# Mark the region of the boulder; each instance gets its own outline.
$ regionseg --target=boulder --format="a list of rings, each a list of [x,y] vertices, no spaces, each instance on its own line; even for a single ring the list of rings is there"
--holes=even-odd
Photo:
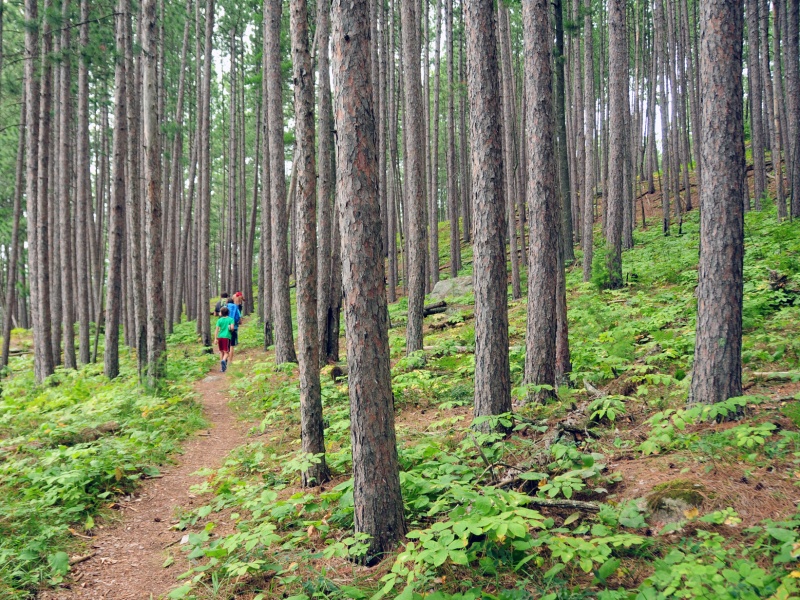
[[[430,294],[431,297],[440,300],[450,297],[459,297],[473,292],[473,277],[471,275],[442,280],[436,283],[433,290]]]

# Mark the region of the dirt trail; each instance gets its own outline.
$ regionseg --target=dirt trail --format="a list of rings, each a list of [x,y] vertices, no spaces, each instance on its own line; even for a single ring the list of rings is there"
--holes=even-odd
[[[190,438],[184,445],[184,453],[175,457],[177,464],[162,468],[163,477],[146,481],[128,501],[119,500],[122,520],[98,530],[87,550],[96,553],[90,559],[72,567],[70,587],[42,592],[38,598],[49,600],[91,599],[124,600],[156,599],[177,585],[176,576],[185,571],[186,562],[180,549],[180,542],[184,533],[171,529],[177,508],[191,509],[203,503],[188,491],[191,486],[201,482],[202,478],[191,474],[204,467],[213,468],[221,466],[229,452],[246,441],[247,425],[238,422],[228,403],[229,378],[218,372],[212,372],[194,386],[204,409],[204,414],[212,427]],[[168,552],[175,557],[175,564],[168,568],[163,567]],[[244,352],[237,355],[237,362],[244,358]]]

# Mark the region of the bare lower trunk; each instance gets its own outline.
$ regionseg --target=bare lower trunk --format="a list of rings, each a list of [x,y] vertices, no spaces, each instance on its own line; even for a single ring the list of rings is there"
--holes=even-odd
[[[265,75],[268,81],[268,89],[269,153],[271,165],[270,179],[272,207],[271,216],[273,271],[272,285],[273,297],[273,312],[275,332],[275,359],[277,364],[297,361],[294,347],[291,318],[291,310],[289,294],[289,275],[290,265],[287,238],[286,188],[284,168],[283,113],[281,74],[280,32],[282,0],[268,0],[266,4],[267,12],[265,33],[267,69]]]
[[[593,49],[593,27],[590,0],[586,0],[584,15],[584,86],[586,105],[584,129],[585,149],[585,163],[583,167],[584,184],[582,245],[583,249],[583,279],[586,283],[591,280],[592,274],[593,249],[594,201],[594,145],[595,111]]]
[[[317,317],[317,276],[315,147],[314,142],[314,75],[308,47],[308,8],[305,0],[290,0],[291,46],[294,86],[295,128],[296,133],[295,160],[297,167],[296,217],[297,253],[297,307],[300,384],[301,440],[303,453],[314,457],[314,462],[301,474],[304,487],[320,485],[330,478],[325,458],[319,366],[319,335]]]
[[[480,417],[511,412],[510,375],[508,347],[507,289],[505,247],[505,211],[503,179],[503,145],[501,131],[501,109],[500,84],[493,4],[488,2],[471,2],[464,5],[467,64],[467,79],[470,108],[470,128],[472,171],[472,187],[475,201],[473,247],[474,251],[473,268],[475,275],[475,416]],[[488,431],[489,424],[485,423],[479,427]]]
[[[128,28],[125,22],[129,19],[129,0],[119,0],[116,18],[116,50],[114,113],[119,121],[114,129],[113,148],[113,175],[112,194],[110,198],[108,261],[109,266],[106,293],[104,372],[107,377],[114,378],[119,374],[119,329],[122,309],[123,245],[125,234],[125,166],[127,155],[127,79],[124,55],[126,33]]]
[[[700,78],[703,89],[717,92],[703,94],[701,152],[704,168],[700,191],[700,260],[697,292],[698,306],[694,365],[689,401],[714,403],[742,395],[741,352],[743,277],[743,218],[741,169],[744,162],[742,91],[742,53],[743,5],[735,0],[701,4]]]
[[[332,113],[329,66],[330,0],[318,0],[317,19],[319,98],[319,109],[317,207],[319,214],[317,235],[319,239],[317,260],[318,274],[317,293],[318,299],[317,320],[319,332],[320,363],[327,363],[328,333],[328,316],[335,291],[331,287],[332,202],[333,198]]]
[[[424,171],[422,150],[424,142],[422,134],[422,106],[419,55],[414,2],[401,2],[401,9],[405,108],[404,116],[405,146],[407,154],[405,191],[407,200],[408,220],[408,264],[408,316],[406,348],[409,354],[423,348],[423,310],[425,279],[425,272]]]
[[[337,170],[337,206],[341,223],[347,340],[353,464],[354,531],[370,534],[367,563],[375,562],[392,549],[406,532],[399,478],[389,360],[387,313],[381,243],[380,209],[377,194],[378,180],[370,74],[368,6],[366,0],[350,1],[334,0],[332,15],[332,70],[335,91],[334,110],[337,135],[337,154],[340,158]]]
[[[532,0],[523,6],[525,53],[525,86],[527,95],[528,161],[527,203],[531,214],[531,227],[529,248],[528,313],[526,343],[525,382],[532,387],[528,397],[532,400],[541,401],[554,397],[556,382],[555,364],[557,314],[556,309],[558,283],[560,211],[556,180],[555,133],[553,129],[554,108],[550,56],[551,47],[546,0]]]
[[[158,122],[158,76],[157,65],[158,49],[156,11],[156,0],[145,0],[143,6],[143,47],[145,51],[143,74],[143,102],[145,174],[146,187],[145,206],[146,269],[145,273],[147,300],[146,309],[147,360],[148,366],[147,381],[149,388],[156,388],[166,373],[166,356],[163,249],[162,236],[162,174],[160,132]]]
[[[623,286],[621,257],[624,201],[625,195],[623,173],[623,163],[625,156],[625,113],[628,109],[625,100],[625,91],[628,84],[627,53],[627,40],[625,34],[625,3],[621,0],[610,0],[609,7],[609,149],[608,216],[606,242],[606,264],[609,288],[615,289]]]

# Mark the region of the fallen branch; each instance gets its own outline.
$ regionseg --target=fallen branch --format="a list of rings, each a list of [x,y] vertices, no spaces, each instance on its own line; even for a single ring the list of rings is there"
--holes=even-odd
[[[800,380],[800,372],[794,371],[788,371],[784,372],[753,372],[751,376],[755,379],[758,379],[766,381],[795,381]]]
[[[96,556],[96,552],[92,552],[82,556],[75,556],[69,560],[69,565],[72,566],[82,563]]]
[[[597,513],[600,509],[600,505],[595,503],[582,501],[561,499],[547,499],[535,497],[531,497],[531,504],[538,506],[550,508],[561,509],[568,508],[566,509],[581,510],[586,512]]]
[[[447,348],[436,346],[424,346],[423,350],[427,352],[435,353],[446,350]],[[466,353],[470,352],[470,348],[466,346],[460,345],[450,347],[457,353]]]
[[[423,316],[425,317],[437,314],[445,313],[448,307],[444,306],[439,306],[441,307],[424,308],[423,312]]]
[[[445,307],[446,309],[447,305],[446,301],[441,301],[425,306],[424,307],[424,311],[428,311],[434,309],[441,308]]]

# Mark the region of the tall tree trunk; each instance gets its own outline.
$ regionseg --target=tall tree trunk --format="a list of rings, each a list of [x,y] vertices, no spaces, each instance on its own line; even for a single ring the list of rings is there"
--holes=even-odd
[[[772,143],[775,137],[774,124],[774,93],[770,65],[769,26],[770,0],[758,0],[760,45],[760,70],[764,105],[763,120],[764,124],[763,131],[765,139],[765,148],[773,154]],[[772,167],[774,171],[775,163],[772,159]]]
[[[106,293],[104,372],[107,377],[114,378],[119,374],[119,328],[121,315],[123,267],[123,241],[125,237],[125,170],[128,146],[127,135],[127,81],[125,51],[129,16],[129,0],[119,0],[117,7],[116,22],[116,51],[114,106],[114,114],[117,121],[114,129],[113,146],[113,188],[110,200],[108,259],[109,266]]]
[[[330,273],[330,288],[331,298],[326,320],[327,332],[327,347],[325,351],[327,362],[339,362],[339,354],[340,319],[342,304],[342,281],[343,277],[342,268],[340,217],[335,209],[331,219],[332,234],[332,250],[330,260],[331,264]]]
[[[783,127],[781,116],[783,104],[783,89],[781,61],[781,15],[780,11],[782,3],[778,1],[772,4],[774,12],[773,19],[774,76],[773,94],[774,110],[774,139],[772,149],[772,157],[773,167],[776,177],[777,216],[779,220],[784,220],[787,216],[783,169],[782,164],[782,153],[787,151],[784,143],[786,132]]]
[[[200,161],[201,183],[198,206],[200,212],[198,238],[199,265],[197,318],[200,325],[200,332],[203,345],[209,347],[212,343],[209,313],[210,291],[209,282],[210,238],[210,127],[211,77],[215,0],[206,0],[205,23],[205,42],[202,87],[202,115],[200,125]]]
[[[176,130],[172,146],[171,195],[172,208],[171,212],[173,222],[167,242],[168,252],[168,259],[165,266],[167,333],[173,333],[173,323],[180,320],[180,297],[178,291],[180,285],[179,281],[182,273],[178,266],[181,246],[180,241],[180,216],[179,207],[181,194],[184,188],[183,181],[184,174],[182,165],[183,149],[183,120],[186,77],[191,19],[191,0],[186,0],[186,14],[181,51],[180,68],[175,114],[175,122]]]
[[[24,86],[22,93],[21,111],[15,172],[15,181],[13,207],[13,214],[12,235],[8,265],[5,300],[5,311],[3,315],[2,352],[0,359],[0,368],[5,369],[8,365],[12,324],[18,296],[16,287],[20,245],[20,221],[22,210],[21,205],[24,173],[25,149],[25,142],[27,127],[27,100],[28,86]]]
[[[450,239],[451,277],[457,277],[460,266],[459,204],[457,196],[456,187],[455,119],[454,100],[455,96],[454,63],[453,21],[453,0],[446,0],[445,6],[446,14],[446,35],[448,46],[447,68],[448,86],[447,117],[447,190],[448,206],[450,221]]]
[[[73,255],[72,243],[71,182],[72,167],[70,154],[71,120],[71,82],[69,0],[62,0],[62,20],[61,39],[62,57],[60,65],[59,116],[60,120],[59,155],[59,180],[58,185],[60,208],[59,218],[60,244],[61,279],[64,359],[64,366],[69,369],[77,368],[75,351],[74,328],[75,297],[73,297],[72,270],[69,265]],[[78,303],[86,303],[89,299],[81,296]]]
[[[90,359],[90,325],[91,317],[90,308],[92,304],[90,298],[94,298],[90,274],[90,255],[88,241],[92,237],[90,224],[91,196],[89,134],[89,97],[88,68],[86,54],[89,44],[89,0],[80,0],[80,44],[78,76],[77,169],[76,193],[78,285],[79,359],[82,364],[87,364]],[[103,195],[104,179],[96,192],[100,199]],[[102,203],[98,203],[100,208],[102,214]]]
[[[567,140],[565,107],[564,38],[562,0],[554,0],[553,4],[555,31],[555,46],[553,55],[554,69],[555,102],[556,144],[555,150],[558,154],[558,161],[560,192],[562,208],[560,212],[562,222],[561,251],[565,261],[571,263],[574,259],[572,220],[570,197],[570,187],[572,183],[569,179],[569,166],[567,150]]]
[[[751,145],[754,167],[754,187],[755,209],[761,211],[761,201],[766,191],[765,146],[764,123],[762,117],[762,79],[760,55],[759,0],[747,0],[748,59],[747,64],[751,95],[750,99],[751,111],[750,117],[751,123]]]
[[[276,364],[297,361],[293,340],[289,291],[289,262],[287,234],[286,189],[284,167],[285,160],[283,134],[283,112],[281,74],[280,32],[282,0],[268,0],[265,33],[267,49],[266,53],[268,89],[269,153],[271,164],[270,182],[271,188],[272,208],[271,215],[272,219],[273,293],[273,313],[275,329],[275,356]],[[293,246],[295,236],[293,230],[292,241]]]
[[[395,30],[396,22],[394,6],[394,0],[389,0],[389,7],[390,23],[387,31],[388,45],[387,57],[388,61],[387,69],[388,73],[388,117],[387,121],[389,144],[389,151],[387,209],[388,220],[387,227],[389,243],[388,256],[389,267],[387,300],[392,303],[396,301],[396,290],[398,283],[397,244],[398,221],[396,217],[396,206],[398,199],[399,184],[395,167],[397,162],[397,95],[395,83]]]
[[[700,251],[699,278],[697,290],[698,307],[694,364],[690,395],[691,401],[713,404],[742,394],[741,369],[742,305],[743,289],[743,229],[741,168],[744,163],[742,77],[743,4],[734,0],[701,3],[700,77],[702,89],[707,91],[702,97],[701,150],[704,172],[700,190]]]
[[[625,33],[625,0],[610,0],[609,5],[609,136],[609,152],[608,209],[608,215],[606,241],[606,264],[609,288],[614,289],[622,287],[622,262],[621,258],[623,218],[625,195],[623,173],[623,162],[625,158],[625,114],[628,108],[624,98],[628,83],[627,53],[628,49]]]
[[[461,192],[463,241],[467,243],[472,242],[472,219],[471,197],[472,185],[469,164],[468,138],[466,106],[468,101],[467,94],[462,92],[459,99],[460,152],[460,169],[462,176]],[[464,37],[462,34],[462,40],[459,64],[459,81],[466,83],[466,57]],[[520,225],[524,228],[524,218]],[[524,216],[524,205],[521,210]]]
[[[430,240],[429,255],[429,275],[432,289],[439,280],[439,247],[438,224],[439,220],[438,207],[439,159],[440,84],[441,48],[441,0],[437,0],[434,4],[435,20],[435,43],[434,62],[435,66],[432,117],[433,121],[432,126],[430,154],[430,187],[428,193],[429,204],[428,209]]]
[[[583,231],[582,235],[583,257],[583,281],[587,282],[591,280],[592,274],[593,250],[594,200],[594,141],[595,119],[593,45],[593,29],[591,5],[591,0],[585,0],[584,11],[584,86],[586,102],[584,129],[585,151],[585,163],[583,167],[584,187],[583,210]]]
[[[353,466],[354,531],[370,534],[366,562],[371,563],[393,548],[406,532],[399,478],[389,357],[387,312],[381,246],[380,208],[377,193],[378,181],[370,73],[368,8],[367,0],[334,0],[332,15],[332,71],[335,84],[334,112],[337,135],[337,154],[340,158],[337,170],[337,203],[341,224],[349,380]]]
[[[511,80],[512,76],[511,70],[510,51],[507,32],[508,28],[507,13],[505,7],[500,7],[496,16],[497,27],[500,50],[500,69],[502,105],[502,124],[503,156],[507,233],[509,243],[510,259],[512,271],[512,297],[515,301],[521,297],[520,267],[516,233],[516,207],[515,186],[516,180],[514,175],[512,154],[514,145],[513,138],[513,96]]]
[[[787,31],[784,57],[787,88],[786,93],[787,102],[788,140],[786,147],[790,154],[790,159],[791,211],[790,215],[794,218],[800,217],[800,65],[797,60],[800,53],[800,0],[786,0],[786,8],[785,15],[787,23]]]
[[[542,401],[555,395],[556,375],[555,371],[556,347],[556,293],[558,282],[559,226],[561,214],[556,181],[556,159],[554,144],[552,74],[550,64],[551,42],[546,0],[532,0],[523,6],[525,54],[525,87],[527,96],[528,162],[527,202],[531,215],[530,224],[528,294],[528,313],[526,343],[525,382],[530,385],[550,387],[533,389],[529,395],[531,400]]]
[[[162,230],[161,147],[158,120],[158,41],[156,11],[156,0],[143,0],[143,34],[142,43],[144,51],[143,88],[143,105],[146,194],[145,198],[146,266],[146,291],[148,386],[156,389],[166,372],[166,344],[165,331],[164,274]]]
[[[39,161],[34,173],[37,178],[37,183],[35,188],[36,206],[31,222],[36,232],[37,266],[34,272],[37,280],[39,320],[33,326],[41,331],[40,351],[35,351],[35,369],[37,381],[41,381],[54,372],[55,358],[52,346],[50,271],[49,201],[50,171],[52,88],[52,78],[50,64],[50,54],[52,47],[52,36],[49,13],[52,5],[50,0],[45,0],[41,30],[42,38],[40,62],[42,70],[42,77],[39,91],[38,114],[34,117],[38,122],[38,150],[35,154],[29,144],[30,155],[36,156]]]
[[[140,136],[140,90],[138,74],[138,65],[134,63],[132,26],[129,20],[126,24],[128,30],[126,37],[126,57],[128,124],[128,155],[127,159],[128,175],[126,179],[128,187],[126,198],[126,221],[128,240],[127,253],[131,275],[131,293],[129,297],[132,302],[133,312],[133,344],[137,351],[139,378],[144,380],[147,358],[147,329],[145,305],[145,288],[142,258],[143,244],[142,245],[141,192],[140,179],[141,175],[140,148],[142,142]]]
[[[464,3],[467,69],[467,85],[470,107],[470,127],[473,197],[475,202],[473,248],[473,270],[475,274],[475,369],[474,416],[480,417],[511,412],[506,272],[504,178],[500,83],[493,2],[484,1]],[[488,431],[488,422],[479,427]]]
[[[269,99],[268,80],[266,76],[268,64],[267,57],[269,26],[268,17],[269,13],[268,0],[264,0],[262,7],[263,14],[262,27],[262,90],[262,102],[263,120],[262,149],[261,228],[261,242],[259,251],[264,273],[262,286],[260,290],[261,309],[264,326],[264,346],[265,350],[274,343],[273,332],[273,277],[272,236],[271,223],[272,219],[271,200],[271,163],[270,146]]]
[[[317,286],[318,305],[317,316],[320,364],[327,362],[328,335],[328,315],[331,304],[332,295],[337,292],[330,287],[331,272],[332,204],[333,197],[332,146],[332,105],[329,67],[330,9],[330,0],[318,0],[317,11],[317,19],[319,102],[318,164],[317,201],[319,216],[317,233],[319,240],[317,260],[318,273]]]
[[[666,35],[666,24],[663,9],[662,0],[655,0],[654,25],[659,58],[657,65],[657,70],[660,81],[659,89],[660,95],[661,128],[663,172],[661,184],[662,208],[662,230],[665,235],[669,235],[671,218],[670,207],[670,195],[671,187],[670,176],[671,172],[670,147],[669,143],[670,137],[668,118],[667,83],[668,59]]]
[[[307,455],[312,455],[316,459],[302,475],[303,487],[319,486],[330,478],[325,457],[319,365],[319,336],[317,314],[316,178],[314,132],[314,75],[308,47],[308,8],[305,0],[291,0],[290,7],[291,49],[294,85],[295,129],[296,133],[295,160],[297,167],[296,217],[297,221],[297,306],[300,384],[301,435],[302,451]]]
[[[401,9],[405,110],[404,114],[405,146],[407,154],[405,192],[407,200],[408,220],[408,265],[408,315],[406,349],[409,354],[423,348],[423,308],[425,281],[425,268],[424,177],[422,126],[422,99],[419,57],[415,10],[413,2],[401,2]]]

